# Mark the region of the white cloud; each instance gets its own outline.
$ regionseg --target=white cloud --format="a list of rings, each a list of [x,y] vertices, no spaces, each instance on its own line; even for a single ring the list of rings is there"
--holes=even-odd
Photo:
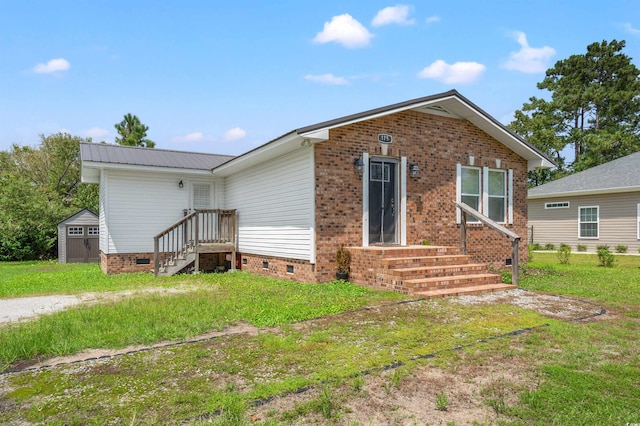
[[[102,138],[110,133],[109,132],[108,130],[97,127],[95,127],[84,131],[83,134],[87,137],[89,137],[93,139],[97,139]]]
[[[325,22],[323,30],[316,35],[312,42],[322,44],[332,42],[338,43],[348,48],[356,48],[368,46],[373,35],[358,21],[348,14],[344,14],[332,17],[330,22]]]
[[[434,15],[427,18],[425,22],[428,24],[435,23],[441,21],[441,17],[437,16]]]
[[[623,25],[625,26],[624,27],[627,32],[633,35],[640,36],[640,29],[634,28],[631,23],[627,23]]]
[[[213,138],[205,136],[205,134],[201,132],[193,132],[182,135],[178,135],[171,138],[171,141],[175,143],[181,143],[204,142],[212,142]]]
[[[379,11],[378,12],[372,21],[372,26],[377,27],[391,24],[408,25],[413,25],[416,21],[412,19],[408,19],[408,16],[410,9],[408,5],[397,5],[384,8]]]
[[[224,139],[227,141],[232,141],[242,139],[246,136],[246,131],[238,127],[235,127],[225,132]]]
[[[310,81],[323,84],[330,85],[349,85],[349,81],[345,78],[336,76],[330,73],[326,74],[318,75],[308,75],[304,76],[304,79]]]
[[[512,36],[520,44],[521,48],[519,51],[510,53],[509,59],[503,63],[502,67],[509,70],[518,71],[525,73],[538,73],[545,72],[549,66],[549,60],[556,54],[556,50],[551,47],[547,46],[539,48],[534,48],[529,46],[525,32],[513,32]]]
[[[52,73],[59,71],[64,71],[70,68],[70,63],[66,60],[62,58],[54,59],[49,60],[45,65],[41,63],[36,65],[33,69],[34,72],[39,73],[45,74]]]
[[[457,62],[451,65],[442,60],[438,60],[426,67],[422,71],[418,73],[418,78],[430,78],[449,84],[467,84],[475,82],[486,69],[485,65],[475,62]]]

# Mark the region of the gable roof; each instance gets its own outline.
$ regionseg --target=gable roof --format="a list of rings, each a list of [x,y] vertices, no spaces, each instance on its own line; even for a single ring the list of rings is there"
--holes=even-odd
[[[451,90],[447,92],[415,99],[382,107],[300,128],[287,133],[232,160],[214,169],[213,173],[225,176],[256,164],[262,161],[277,157],[294,149],[304,146],[328,140],[330,129],[395,113],[406,110],[411,110],[467,120],[490,135],[516,153],[527,160],[529,169],[554,167],[554,162],[543,153],[531,145],[467,99],[455,90]]]
[[[569,196],[640,191],[640,151],[565,177],[528,190],[528,198],[533,199],[544,198],[554,196]]]
[[[212,169],[232,159],[235,156],[178,151],[97,143],[80,143],[80,152],[82,168],[81,174],[83,182],[95,182],[99,175],[98,169],[103,168],[136,169],[147,168],[153,169],[160,168],[165,171],[174,171],[178,172],[187,170],[195,172],[210,174]]]
[[[84,208],[80,210],[62,220],[57,224],[60,225],[64,223],[69,222],[77,218],[86,214],[88,214],[94,217],[96,221],[97,222],[99,218],[96,214],[87,208]]]

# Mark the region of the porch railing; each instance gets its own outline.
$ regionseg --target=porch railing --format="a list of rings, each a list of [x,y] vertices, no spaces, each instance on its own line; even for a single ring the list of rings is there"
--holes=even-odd
[[[519,282],[519,245],[521,237],[512,231],[501,225],[495,222],[486,216],[464,203],[459,202],[455,202],[457,207],[461,212],[461,224],[460,228],[461,234],[461,246],[463,254],[467,254],[467,240],[466,236],[467,232],[467,215],[470,215],[474,217],[484,224],[510,239],[512,244],[512,283],[517,286]]]
[[[208,209],[206,210],[195,210],[177,222],[154,237],[154,274],[158,276],[161,266],[172,264],[184,259],[191,253],[196,253],[196,268],[198,261],[198,248],[203,244],[221,244],[236,247],[236,210]],[[232,258],[232,267],[236,264]]]

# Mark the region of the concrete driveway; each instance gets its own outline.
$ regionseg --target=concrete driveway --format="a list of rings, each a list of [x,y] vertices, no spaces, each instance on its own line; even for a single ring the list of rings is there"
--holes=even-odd
[[[77,304],[83,301],[80,297],[72,295],[55,295],[51,296],[46,296],[30,297],[7,299],[0,299],[0,323],[4,323],[28,319],[35,317],[42,314],[46,314],[58,311]]]

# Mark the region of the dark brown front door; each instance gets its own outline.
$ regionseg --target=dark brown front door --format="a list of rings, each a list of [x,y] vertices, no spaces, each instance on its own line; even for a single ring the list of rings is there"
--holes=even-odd
[[[66,233],[67,237],[66,252],[67,263],[80,263],[99,262],[99,226],[73,225],[67,225]]]

